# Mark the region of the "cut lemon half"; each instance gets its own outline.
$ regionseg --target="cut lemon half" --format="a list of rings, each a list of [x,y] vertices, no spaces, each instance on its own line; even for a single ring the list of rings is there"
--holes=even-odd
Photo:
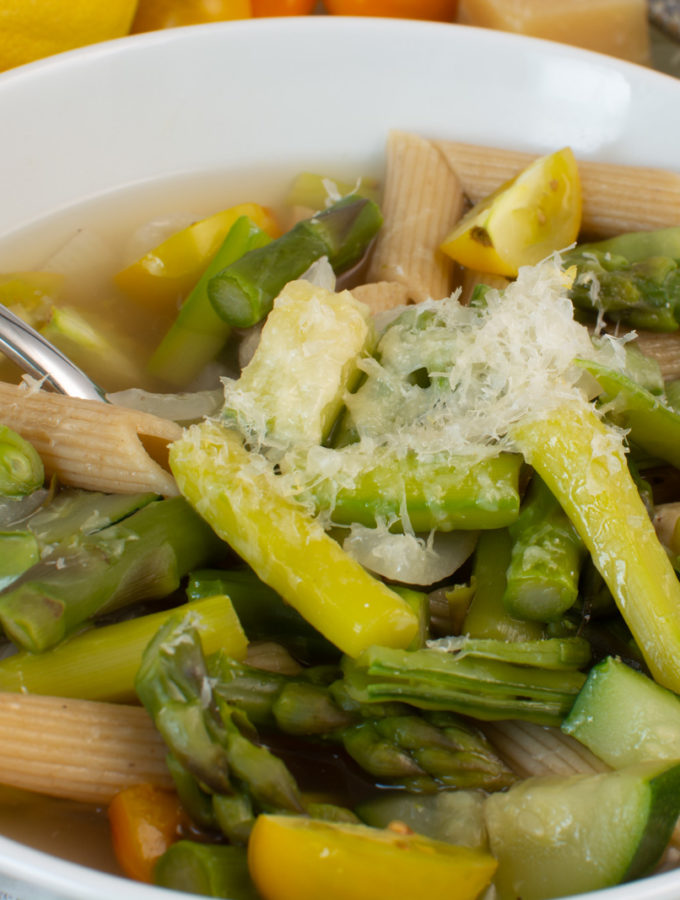
[[[372,900],[379,896],[397,900],[410,900],[422,896],[432,900],[475,900],[493,877],[498,864],[490,853],[431,840],[421,835],[378,829],[363,825],[339,823],[288,815],[260,815],[255,823],[248,846],[248,859],[251,876],[263,900]]]
[[[580,180],[577,165],[570,148],[564,148],[554,153],[538,158],[519,174],[476,205],[460,220],[441,245],[441,250],[462,265],[483,272],[511,277],[516,275],[520,266],[536,264],[554,251],[563,249],[575,241],[580,228],[582,207]]]

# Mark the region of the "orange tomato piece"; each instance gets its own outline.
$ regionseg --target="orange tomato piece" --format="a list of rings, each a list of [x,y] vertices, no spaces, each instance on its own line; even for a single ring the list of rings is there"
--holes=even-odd
[[[158,859],[181,835],[182,824],[186,824],[185,816],[176,794],[143,782],[125,789],[116,794],[109,806],[108,813],[113,847],[116,858],[124,873],[129,877],[142,882],[153,883],[153,870]]]
[[[252,16],[257,17],[294,16],[310,14],[315,8],[317,4],[317,0],[251,0],[252,12]]]
[[[131,27],[131,34],[181,26],[247,18],[251,17],[251,0],[139,0],[136,14]]]
[[[340,15],[388,17],[415,19],[423,19],[450,22],[454,21],[457,14],[458,0],[323,0],[328,13]]]

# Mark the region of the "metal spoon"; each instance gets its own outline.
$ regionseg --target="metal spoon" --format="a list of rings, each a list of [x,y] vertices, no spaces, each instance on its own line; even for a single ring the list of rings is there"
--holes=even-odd
[[[95,384],[91,379],[52,344],[5,306],[0,303],[0,350],[25,372],[42,381],[54,391],[73,397],[107,402],[104,391]]]

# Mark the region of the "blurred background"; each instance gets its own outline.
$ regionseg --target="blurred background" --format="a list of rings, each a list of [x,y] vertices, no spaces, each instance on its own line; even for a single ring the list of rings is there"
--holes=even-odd
[[[125,35],[181,26],[251,18],[298,15],[345,15],[398,17],[462,23],[543,37],[601,52],[680,76],[680,0],[106,0],[0,0],[0,72],[59,52]]]

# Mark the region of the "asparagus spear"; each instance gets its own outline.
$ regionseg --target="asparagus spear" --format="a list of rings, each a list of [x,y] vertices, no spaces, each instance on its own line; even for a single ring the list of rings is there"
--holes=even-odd
[[[148,362],[148,369],[151,374],[177,386],[185,385],[198,375],[203,367],[219,353],[229,337],[232,328],[213,309],[208,296],[208,285],[211,279],[246,253],[256,248],[266,246],[272,239],[247,216],[240,216],[231,227],[218,251],[183,304],[177,317]]]
[[[251,881],[248,869],[246,848],[238,846],[211,844],[189,840],[181,840],[172,845],[160,858],[156,865],[154,873],[154,884],[173,890],[206,896],[236,900],[259,900],[259,896]]]
[[[129,604],[137,600],[167,596],[178,587],[180,578],[192,568],[222,557],[225,548],[211,530],[181,497],[152,502],[122,522],[90,535],[85,535],[58,543],[43,558],[0,594],[0,622],[11,639],[26,650],[40,652],[52,646],[94,616]]]
[[[250,327],[263,319],[271,309],[273,301],[285,284],[298,278],[318,259],[326,255],[335,271],[341,272],[359,260],[382,223],[382,218],[378,207],[373,201],[353,195],[349,195],[311,218],[300,222],[288,232],[265,247],[252,250],[211,279],[208,285],[208,295],[217,313],[227,324],[238,327]]]
[[[283,601],[279,594],[263,582],[251,571],[246,569],[229,571],[213,569],[209,570],[198,570],[190,574],[186,595],[191,599],[223,594],[229,597],[239,620],[250,640],[275,640],[283,645],[298,659],[306,663],[338,661],[339,650],[310,624],[291,606]]]
[[[503,600],[507,582],[507,571],[510,564],[512,544],[507,528],[482,532],[477,545],[474,558],[473,577],[474,592],[464,619],[461,632],[475,638],[490,638],[508,641],[537,641],[543,636],[543,630],[538,623],[521,620],[511,615],[504,605]]]
[[[33,492],[42,486],[45,478],[44,467],[40,457],[33,445],[7,426],[0,424],[0,496],[14,498],[22,497]]]
[[[584,546],[563,510],[539,476],[534,475],[517,522],[508,528],[513,542],[511,558],[507,573],[503,603],[510,614],[518,618],[544,622],[558,620],[575,602],[578,595],[580,570],[585,554]]]
[[[336,451],[340,470],[333,478],[317,479],[308,491],[318,510],[332,510],[332,520],[339,525],[361,524],[374,528],[380,519],[390,521],[403,515],[405,511],[413,531],[420,532],[501,528],[515,521],[519,512],[519,495],[518,484],[521,459],[518,455],[505,454],[480,460],[441,454],[434,460],[421,461],[412,455],[402,456],[395,452],[379,454],[374,451],[369,458],[354,444]],[[359,466],[359,471],[350,478],[350,487],[343,483],[343,472],[355,473]]]
[[[339,743],[364,770],[384,783],[419,791],[472,786],[495,791],[506,786],[513,780],[511,774],[498,758],[482,734],[456,716],[447,712],[418,713],[402,703],[359,703],[349,697],[342,679],[328,684],[324,683],[334,672],[324,669],[320,671],[310,670],[298,677],[262,672],[219,653],[210,661],[209,668],[214,678],[215,692],[245,711],[255,724],[301,737],[319,737],[332,743]]]
[[[577,273],[570,295],[575,305],[580,309],[597,312],[602,311],[613,320],[622,322],[629,326],[659,331],[672,331],[678,328],[678,306],[680,302],[680,227],[651,232],[632,233],[597,243],[580,245],[563,255],[564,266],[576,265]]]
[[[468,644],[467,653],[456,655],[435,650],[404,651],[375,647],[364,652],[354,661],[347,660],[344,667],[345,681],[350,697],[362,703],[400,701],[424,709],[453,711],[484,720],[516,718],[547,725],[561,723],[586,677],[576,666],[584,662],[578,646],[571,667],[554,668],[569,639],[549,639],[523,645],[517,642],[493,642],[497,658],[484,658],[488,648],[483,646],[480,654],[473,639]],[[547,667],[541,653],[545,651],[556,654]]]

